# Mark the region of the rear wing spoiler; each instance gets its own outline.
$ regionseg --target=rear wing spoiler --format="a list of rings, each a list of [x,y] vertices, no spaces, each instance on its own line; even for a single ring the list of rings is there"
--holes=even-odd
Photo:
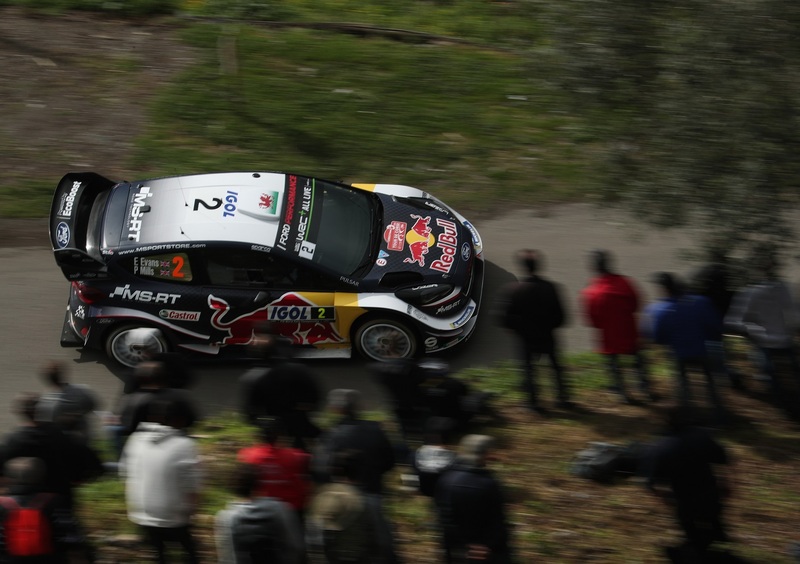
[[[56,261],[69,281],[87,278],[106,277],[106,268],[104,263],[89,254],[87,248],[87,232],[96,227],[88,224],[94,203],[100,195],[110,190],[117,183],[93,172],[68,173],[60,180],[53,197],[50,213],[50,239]]]

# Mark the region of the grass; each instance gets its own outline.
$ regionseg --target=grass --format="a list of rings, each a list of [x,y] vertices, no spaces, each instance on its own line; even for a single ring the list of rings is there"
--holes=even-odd
[[[522,398],[516,386],[518,376],[512,364],[502,364],[486,371],[470,370],[458,375],[474,385],[494,392],[505,423],[479,422],[474,430],[499,438],[498,460],[492,465],[505,486],[518,561],[643,563],[664,561],[660,547],[677,542],[681,538],[670,509],[649,495],[635,479],[623,480],[611,485],[602,485],[573,476],[569,471],[571,458],[590,441],[625,442],[650,440],[659,427],[659,412],[654,406],[621,406],[604,391],[606,380],[603,365],[595,354],[581,354],[568,357],[569,372],[581,410],[577,412],[552,411],[548,418],[534,416],[522,408]],[[796,480],[797,459],[800,454],[800,428],[763,400],[763,384],[748,378],[749,392],[744,394],[725,389],[723,396],[737,416],[733,426],[717,434],[732,456],[735,491],[726,514],[734,541],[726,548],[749,562],[789,563],[788,546],[799,539],[800,517],[796,510],[800,495]],[[224,486],[237,450],[255,441],[254,432],[231,413],[205,422],[197,429],[207,475],[203,507],[197,520],[204,549],[213,555],[212,527],[214,514],[229,498]],[[432,528],[434,517],[430,499],[401,489],[398,469],[388,476],[387,508],[396,529],[400,553],[409,561],[437,563],[437,538]],[[84,519],[92,531],[103,531],[103,535],[134,531],[124,516],[124,489],[121,481],[111,478],[82,487]],[[666,396],[672,392],[672,384],[664,359],[658,352],[651,352],[657,390]],[[386,413],[370,413],[369,417],[381,420],[390,431],[395,427]],[[549,399],[549,375],[543,370],[544,396]],[[698,395],[702,399],[702,386],[696,381]]]
[[[563,111],[561,98],[544,75],[534,3],[498,3],[473,0],[461,2],[315,2],[296,0],[284,3],[287,13],[271,17],[278,21],[348,21],[450,35],[475,42],[467,45],[437,42],[412,43],[299,28],[273,29],[256,25],[192,23],[171,19],[182,31],[183,40],[198,50],[197,62],[159,89],[136,96],[151,102],[133,151],[119,150],[119,166],[129,171],[130,178],[225,170],[287,170],[349,181],[405,184],[422,187],[472,217],[482,213],[587,198],[588,172],[585,156],[594,141],[585,123]],[[109,84],[139,85],[150,62],[98,53],[72,61],[93,77],[81,87],[87,92],[109,92]],[[16,193],[29,190],[28,181],[51,187],[53,179],[31,176],[29,165],[23,177],[9,170],[0,191],[0,216],[41,216],[45,210],[34,197],[18,200]],[[209,2],[185,2],[184,10],[192,14],[219,14],[221,7]],[[231,4],[224,14],[235,15],[237,9],[273,6],[277,3],[240,2]],[[1,144],[11,150],[25,150],[25,139]],[[496,48],[510,44],[523,48],[505,52]],[[28,159],[37,158],[38,151],[27,151]]]

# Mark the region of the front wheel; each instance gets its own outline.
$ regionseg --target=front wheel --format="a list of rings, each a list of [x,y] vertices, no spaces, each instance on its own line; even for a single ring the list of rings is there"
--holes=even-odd
[[[389,318],[373,318],[360,325],[357,330],[354,337],[354,344],[359,353],[368,358],[379,361],[386,361],[396,359],[406,359],[415,357],[418,347],[418,339],[415,332],[407,325],[401,321]]]
[[[158,329],[133,325],[123,325],[111,331],[105,341],[105,348],[108,356],[120,364],[127,367],[133,367],[142,361],[152,357],[152,355],[167,352],[169,347],[162,333]]]

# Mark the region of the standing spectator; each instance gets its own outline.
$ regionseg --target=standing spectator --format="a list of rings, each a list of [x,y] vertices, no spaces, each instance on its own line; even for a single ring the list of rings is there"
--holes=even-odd
[[[286,564],[299,564],[303,562],[304,554],[304,545],[300,526],[290,506],[278,499],[258,494],[261,470],[255,465],[239,462],[234,473],[232,490],[237,499],[229,503],[226,508],[217,513],[215,523],[217,551],[217,561],[221,564],[258,564],[263,563]]]
[[[77,486],[95,479],[103,473],[103,466],[97,453],[86,444],[71,437],[52,424],[40,423],[35,420],[36,407],[40,396],[33,394],[25,394],[16,399],[14,408],[22,423],[6,436],[0,448],[0,467],[12,459],[23,457],[37,458],[44,463],[44,477],[40,487],[41,491],[59,496],[76,527],[75,547],[80,548],[85,559],[94,562],[94,549],[79,527],[74,491]]]
[[[481,561],[487,564],[509,564],[512,560],[512,552],[509,542],[510,536],[501,484],[487,465],[494,442],[491,437],[483,435],[467,435],[461,440],[455,465],[438,480],[434,498],[442,531],[447,564],[460,564],[473,561]]]
[[[322,556],[328,564],[384,564],[386,551],[380,544],[381,537],[380,532],[382,516],[379,505],[373,504],[360,488],[358,482],[358,467],[360,455],[357,451],[341,451],[336,454],[331,464],[331,482],[321,486],[311,501],[307,522],[307,544],[311,555]]]
[[[56,425],[64,432],[87,445],[91,438],[89,416],[99,406],[96,397],[88,387],[84,385],[68,383],[62,364],[55,362],[50,362],[44,368],[42,375],[45,385],[52,390],[42,395],[37,403],[36,412],[37,421]]]
[[[713,542],[727,539],[722,517],[724,502],[731,492],[726,475],[720,472],[720,467],[729,463],[726,451],[714,438],[701,428],[694,426],[685,407],[676,406],[667,410],[665,436],[653,446],[644,461],[644,471],[647,478],[647,486],[650,491],[674,506],[677,520],[685,535],[685,545],[669,552],[688,554],[690,562],[706,562],[705,556]]]
[[[565,323],[565,315],[558,289],[554,283],[539,276],[538,272],[541,266],[541,255],[535,250],[523,250],[518,252],[517,258],[526,275],[524,280],[516,284],[509,290],[503,320],[504,326],[512,331],[518,338],[518,348],[523,371],[522,390],[526,395],[529,408],[540,413],[544,411],[539,401],[536,365],[543,354],[548,357],[553,373],[558,396],[558,407],[569,408],[573,407],[563,369],[559,357],[558,345],[553,331]]]
[[[174,410],[172,417],[174,428],[185,431],[196,423],[199,417],[196,407],[187,390],[168,387],[168,375],[164,361],[146,360],[139,363],[134,369],[132,375],[136,382],[134,391],[123,395],[118,406],[119,418],[118,424],[109,426],[109,430],[112,436],[112,441],[117,452],[121,454],[126,439],[134,432],[142,421],[148,420],[148,411],[152,403],[156,398],[169,397],[173,400]]]
[[[273,498],[288,504],[293,510],[298,523],[302,522],[302,516],[311,490],[310,469],[310,456],[306,451],[278,445],[281,434],[281,421],[276,418],[261,418],[258,423],[261,437],[261,443],[240,450],[237,457],[240,463],[248,464],[258,469],[257,481],[254,491],[255,496]]]
[[[456,459],[456,452],[447,446],[450,442],[450,438],[454,427],[452,420],[448,418],[438,417],[430,417],[425,424],[424,443],[414,453],[413,466],[418,478],[420,492],[425,496],[433,497],[436,484],[441,475],[453,465]]]
[[[0,562],[35,562],[45,564],[57,564],[70,562],[70,556],[78,531],[71,512],[66,507],[63,497],[43,490],[43,482],[46,471],[44,462],[37,458],[22,457],[12,459],[5,464],[5,476],[9,482],[8,490],[0,498]],[[19,510],[36,511],[41,516],[41,520],[22,519]]]
[[[690,405],[691,389],[688,372],[691,367],[697,366],[701,368],[705,376],[708,397],[713,404],[720,422],[725,418],[723,406],[717,389],[713,367],[707,351],[707,342],[717,338],[721,333],[721,321],[710,300],[702,296],[684,293],[681,283],[670,273],[663,272],[655,275],[654,281],[663,293],[661,299],[649,305],[643,320],[643,332],[656,343],[668,346],[672,354],[678,381],[680,403],[686,407]]]
[[[719,259],[702,266],[693,273],[691,285],[692,292],[698,295],[703,296],[710,300],[720,320],[720,329],[723,321],[729,310],[733,297],[733,291],[729,289],[728,272],[723,259]],[[718,337],[708,341],[707,346],[707,351],[715,373],[721,374],[727,378],[732,388],[739,390],[743,389],[743,384],[741,376],[735,369],[727,364],[724,335],[721,328]]]
[[[658,398],[651,389],[645,359],[640,347],[637,315],[640,308],[640,300],[638,292],[632,282],[627,277],[614,273],[611,266],[611,256],[606,250],[595,250],[590,253],[590,267],[595,276],[590,283],[582,292],[582,306],[588,325],[597,329],[598,351],[605,356],[612,381],[610,390],[618,394],[624,403],[633,403],[632,398],[627,394],[619,360],[620,355],[633,356],[641,392],[655,402]]]
[[[248,422],[255,424],[260,417],[279,417],[283,422],[287,434],[293,438],[293,446],[308,450],[307,441],[317,438],[321,432],[311,419],[311,415],[319,406],[321,394],[314,376],[307,367],[286,357],[280,340],[272,335],[258,333],[251,346],[258,360],[258,365],[250,369],[240,378],[239,387],[241,411]]]
[[[378,522],[376,530],[379,545],[384,548],[384,556],[386,564],[394,564],[400,561],[394,550],[393,534],[390,525],[383,512],[382,494],[383,490],[383,476],[395,466],[394,449],[388,437],[378,422],[362,419],[360,415],[360,395],[358,391],[345,389],[333,389],[329,394],[328,400],[329,408],[337,419],[334,425],[321,436],[312,460],[312,472],[317,480],[326,483],[332,481],[335,459],[345,452],[351,452],[356,458],[354,465],[356,473],[353,480],[364,494],[366,502],[374,506]]]
[[[725,320],[725,328],[732,332],[746,337],[761,353],[765,371],[771,383],[774,400],[785,409],[790,416],[800,419],[800,368],[793,340],[800,326],[800,317],[797,304],[787,284],[778,277],[779,263],[773,252],[764,251],[758,261],[752,265],[761,278],[760,282],[746,287],[737,294]]]
[[[174,397],[165,396],[154,400],[148,410],[148,421],[141,422],[125,445],[119,465],[120,476],[126,480],[126,496],[129,519],[141,528],[146,542],[156,550],[159,563],[166,563],[166,543],[179,543],[184,550],[184,562],[191,563],[199,562],[196,543],[191,531],[191,519],[198,506],[201,476],[197,447],[194,440],[188,437],[175,426],[180,424],[175,415],[179,408]]]

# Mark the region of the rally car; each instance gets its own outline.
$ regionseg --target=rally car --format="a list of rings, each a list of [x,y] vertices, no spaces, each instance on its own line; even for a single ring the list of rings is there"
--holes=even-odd
[[[468,338],[476,326],[485,269],[481,239],[475,228],[462,216],[426,192],[403,185],[347,184],[298,175],[272,172],[230,172],[168,177],[131,182],[115,182],[91,171],[64,175],[55,192],[50,213],[50,235],[56,262],[71,285],[61,339],[61,345],[102,349],[118,363],[131,367],[141,360],[140,327],[157,328],[159,349],[222,355],[244,350],[247,345],[261,325],[293,342],[298,356],[350,356],[353,351],[373,360],[410,358],[448,348]]]

